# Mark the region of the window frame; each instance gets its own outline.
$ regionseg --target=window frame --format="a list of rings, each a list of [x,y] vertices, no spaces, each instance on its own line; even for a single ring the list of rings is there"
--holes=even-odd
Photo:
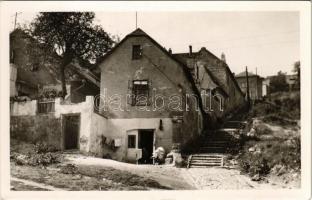
[[[137,137],[136,135],[132,134],[130,135],[128,135],[127,140],[127,145],[128,149],[136,149],[137,147],[136,143]],[[133,140],[133,141],[129,139],[132,138]],[[132,143],[129,142],[132,141]],[[130,145],[131,144],[133,145]]]
[[[132,83],[132,91],[131,89],[132,95],[132,100],[131,105],[134,106],[149,106],[150,104],[149,97],[150,99],[150,81],[146,79],[142,79],[144,80],[133,80]],[[138,104],[138,100],[137,97],[138,95],[142,95],[142,92],[140,92],[140,94],[136,94],[139,93],[136,91],[141,91],[139,90],[144,91],[144,92],[146,95],[147,102],[142,104]],[[137,89],[138,85],[146,85],[147,88],[145,89]],[[140,82],[140,84],[136,84],[136,82]],[[142,84],[142,83],[146,82],[146,84]]]
[[[142,58],[143,54],[143,50],[141,45],[137,44],[138,45],[132,45],[132,60],[138,60]]]

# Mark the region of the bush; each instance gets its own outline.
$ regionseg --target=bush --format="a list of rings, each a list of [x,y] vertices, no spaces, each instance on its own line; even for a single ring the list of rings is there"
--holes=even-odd
[[[243,171],[243,172],[247,173],[251,176],[257,175],[257,174],[261,176],[267,175],[270,171],[270,168],[268,164],[268,160],[260,155],[260,154],[247,153],[242,157],[240,157],[238,161],[239,165]]]
[[[264,135],[268,135],[273,133],[273,131],[266,125],[262,123],[260,124],[259,125],[255,127],[256,132],[258,136]]]
[[[34,147],[34,151],[39,154],[39,153],[43,153],[54,152],[58,150],[53,146],[51,145],[46,144],[48,143],[43,142],[39,142],[37,143],[36,143]]]
[[[62,156],[60,154],[48,152],[49,153],[45,153],[35,154],[29,156],[29,160],[28,164],[32,166],[36,166],[41,165],[46,166],[52,164],[60,163],[62,159]]]
[[[46,166],[52,164],[60,163],[61,162],[63,158],[61,154],[57,153],[55,153],[56,149],[52,146],[47,144],[48,143],[36,143],[35,145],[31,145],[31,151],[28,147],[24,152],[20,149],[16,152],[12,151],[10,157],[13,162],[14,160],[17,165],[21,165],[40,166],[38,165]],[[26,146],[24,145],[19,148]]]
[[[239,166],[243,172],[247,173],[252,176],[257,175],[264,176],[270,173],[271,170],[276,166],[282,166],[286,170],[299,170],[301,165],[301,159],[300,137],[292,137],[294,138],[282,139],[278,139],[266,141],[258,141],[260,142],[250,141],[246,142],[245,146],[241,153],[239,154],[238,161]],[[249,151],[250,146],[261,151],[259,152],[254,151],[252,152]]]

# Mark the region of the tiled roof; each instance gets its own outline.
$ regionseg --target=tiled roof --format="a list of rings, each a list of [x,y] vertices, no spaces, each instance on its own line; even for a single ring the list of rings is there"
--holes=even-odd
[[[44,67],[39,67],[38,70],[32,71],[18,67],[17,70],[17,82],[25,83],[26,84],[33,87],[37,87],[39,85],[54,84],[58,83],[57,79]]]

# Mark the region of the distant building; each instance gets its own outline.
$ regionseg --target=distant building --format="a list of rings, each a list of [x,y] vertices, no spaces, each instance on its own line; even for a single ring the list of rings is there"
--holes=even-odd
[[[298,89],[298,75],[296,74],[291,74],[289,75],[285,75],[285,80],[288,85],[289,91],[295,90]],[[270,87],[271,89],[271,83],[273,78],[278,76],[276,75],[272,75],[274,76],[267,76],[267,77],[263,79],[262,87],[263,92],[263,96],[266,96],[270,94],[271,92]]]
[[[263,82],[263,78],[258,75],[248,72],[249,88],[249,94],[251,99],[254,100],[258,100],[262,98],[263,96],[262,87]],[[246,72],[242,72],[238,74],[235,77],[242,91],[246,94],[247,90],[247,83]]]

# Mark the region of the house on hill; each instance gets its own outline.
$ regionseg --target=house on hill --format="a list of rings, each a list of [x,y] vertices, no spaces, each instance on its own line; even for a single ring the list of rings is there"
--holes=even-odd
[[[193,52],[192,47],[193,46],[189,46],[189,53],[179,53],[172,55],[188,66],[188,68],[192,74],[198,88],[201,92],[205,91],[209,93],[212,92],[212,105],[221,105],[223,110],[218,109],[218,106],[213,106],[212,115],[216,117],[221,120],[226,116],[233,113],[241,108],[244,104],[244,96],[231,71],[225,61],[220,59],[209,51],[203,46],[198,52]],[[216,96],[221,97],[216,99]]]
[[[203,111],[200,95],[193,78],[186,65],[174,57],[165,49],[141,29],[138,29],[128,35],[113,49],[105,56],[103,62],[98,66],[101,73],[101,95],[100,112],[108,117],[107,122],[106,130],[99,129],[96,136],[119,137],[122,144],[115,154],[119,160],[135,161],[137,153],[141,149],[146,150],[148,157],[152,155],[153,150],[158,147],[164,147],[167,152],[174,146],[181,146],[182,149],[191,139],[201,134],[204,127],[203,123],[208,116]]]
[[[262,93],[263,85],[263,78],[251,72],[248,72],[249,88],[249,93],[251,100],[258,100],[262,98],[263,96],[263,91]],[[238,74],[235,77],[242,91],[246,94],[247,90],[247,83],[246,72],[242,72]]]
[[[66,75],[70,88],[69,96],[75,98],[71,100],[56,98],[53,102],[50,112],[42,112],[40,99],[35,99],[24,103],[15,102],[11,114],[11,137],[24,139],[33,142],[44,141],[60,150],[79,150],[79,152],[126,162],[133,162],[152,163],[151,157],[156,148],[163,147],[167,153],[174,148],[188,149],[191,141],[201,135],[205,129],[213,129],[226,114],[233,112],[244,104],[244,99],[234,78],[227,65],[205,49],[200,50],[197,54],[183,55],[173,54],[165,49],[141,29],[136,29],[116,45],[111,51],[106,54],[100,64],[91,70],[80,67],[81,63],[77,61],[70,64]],[[56,73],[51,67],[51,74]],[[96,87],[100,88],[96,94]],[[73,84],[76,79],[79,83]],[[44,88],[49,89],[48,84]],[[208,92],[208,96],[202,95]],[[75,91],[81,94],[74,94]],[[91,86],[95,88],[93,92]]]

